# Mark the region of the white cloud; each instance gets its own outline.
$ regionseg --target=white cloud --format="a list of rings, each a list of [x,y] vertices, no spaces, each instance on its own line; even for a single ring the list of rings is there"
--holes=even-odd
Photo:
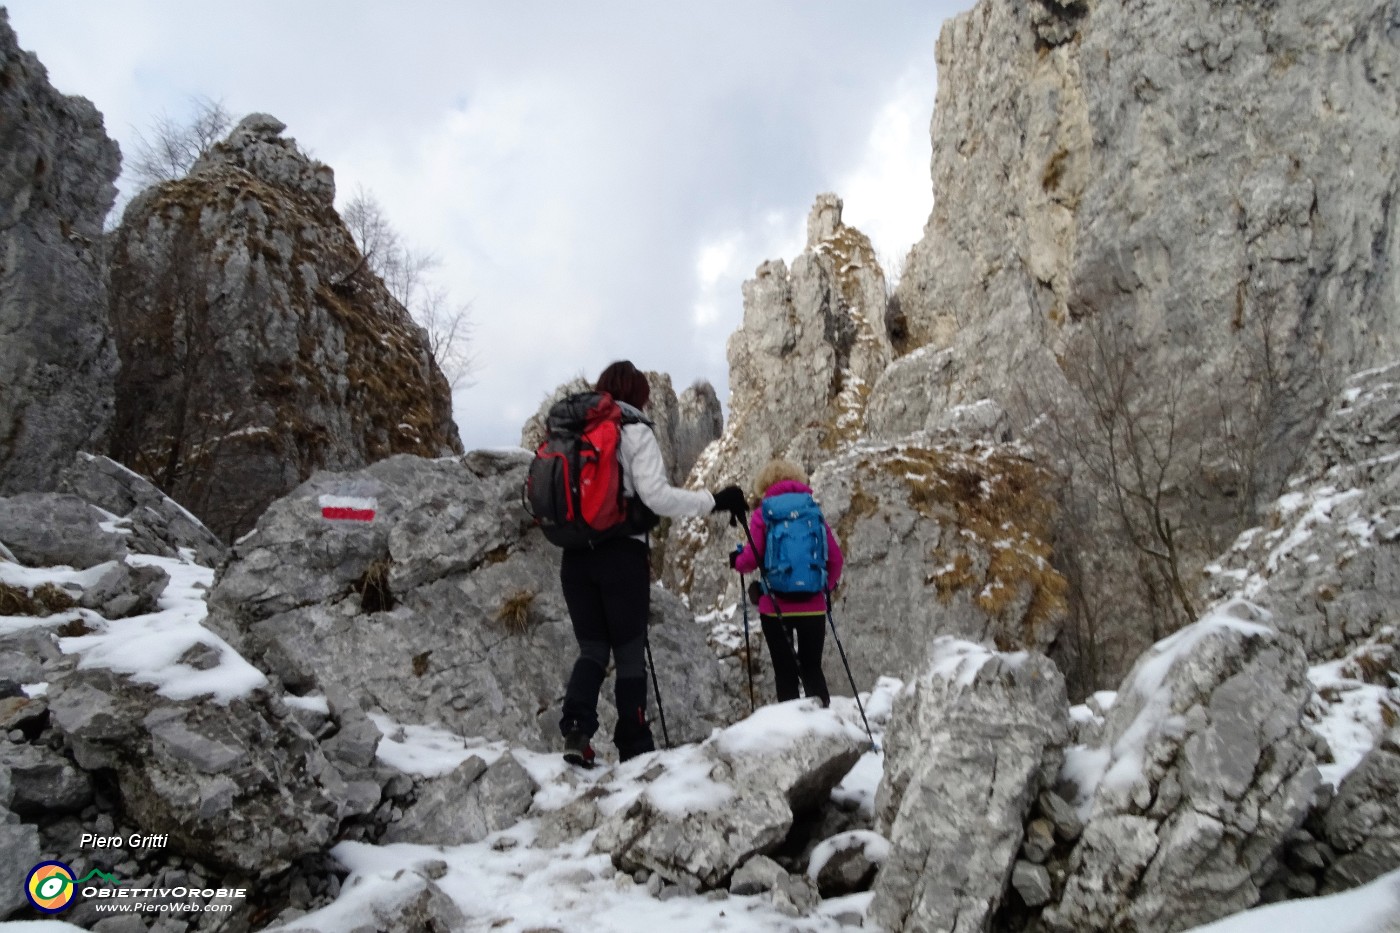
[[[456,395],[455,413],[467,446],[514,443],[522,421],[558,383],[622,357],[670,373],[678,388],[704,377],[727,395],[726,339],[742,319],[741,285],[764,259],[791,259],[803,246],[806,213],[817,193],[834,189],[846,199],[847,219],[870,234],[881,250],[907,250],[928,212],[927,127],[932,109],[934,44],[941,19],[972,1],[893,0],[863,9],[777,0],[716,0],[702,5],[553,2],[518,6],[422,0],[396,6],[365,0],[247,0],[235,6],[191,5],[185,0],[7,0],[11,23],[23,48],[35,50],[61,91],[90,97],[106,116],[107,130],[129,150],[133,129],[199,95],[223,100],[230,112],[271,112],[306,149],[335,169],[342,192],[367,187],[408,242],[439,257],[438,280],[458,302],[472,301],[478,369],[474,386]]]
[[[699,330],[719,322],[721,315],[721,297],[717,292],[720,284],[727,284],[732,279],[739,237],[733,234],[724,238],[702,245],[696,263],[696,274],[698,282],[698,297],[693,311],[694,323]]]
[[[919,238],[932,210],[933,196],[930,170],[931,142],[929,126],[934,88],[932,68],[918,67],[905,72],[875,116],[859,165],[837,185],[844,201],[843,220],[868,235],[887,274],[900,268],[909,249]]]

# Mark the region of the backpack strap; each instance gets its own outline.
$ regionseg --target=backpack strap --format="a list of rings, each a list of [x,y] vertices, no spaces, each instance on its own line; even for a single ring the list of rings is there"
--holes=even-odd
[[[639,423],[644,424],[654,430],[655,426],[654,422],[650,419],[638,409],[626,402],[618,401],[616,402],[622,414],[621,421],[623,425]]]

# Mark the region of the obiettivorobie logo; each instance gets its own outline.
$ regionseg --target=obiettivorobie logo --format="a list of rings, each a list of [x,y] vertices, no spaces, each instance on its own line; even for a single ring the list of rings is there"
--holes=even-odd
[[[166,912],[170,913],[231,912],[234,905],[230,902],[248,897],[248,888],[178,886],[167,888],[124,887],[117,877],[95,868],[79,879],[67,863],[47,860],[34,866],[25,879],[26,898],[36,910],[46,914],[57,914],[69,908],[77,895],[96,901],[98,912]],[[91,883],[96,879],[104,884]]]
[[[26,878],[25,889],[28,900],[39,911],[55,915],[71,906],[77,886],[97,878],[114,885],[121,884],[118,879],[95,868],[81,879],[76,879],[73,870],[63,862],[47,861],[33,867]]]

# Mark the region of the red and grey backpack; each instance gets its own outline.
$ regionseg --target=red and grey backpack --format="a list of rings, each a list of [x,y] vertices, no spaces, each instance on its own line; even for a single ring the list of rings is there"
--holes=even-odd
[[[525,506],[549,541],[563,548],[585,547],[613,538],[643,533],[656,526],[658,519],[638,498],[625,497],[619,453],[621,429],[627,423],[651,423],[630,409],[625,410],[606,392],[588,392],[569,395],[551,407],[546,420],[547,436],[536,452],[527,476],[524,491]]]

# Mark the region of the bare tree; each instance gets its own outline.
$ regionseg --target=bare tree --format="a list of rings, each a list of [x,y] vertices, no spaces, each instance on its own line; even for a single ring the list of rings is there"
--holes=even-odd
[[[138,130],[136,134],[135,152],[129,169],[139,184],[144,187],[184,177],[199,158],[203,156],[228,133],[234,122],[222,102],[200,96],[189,99],[192,116],[183,122],[163,113],[149,129],[149,136]]]
[[[1166,367],[1149,368],[1149,355],[1139,349],[1128,326],[1103,315],[1085,320],[1076,341],[1058,358],[1061,381],[1052,386],[1045,381],[1023,386],[1017,402],[1025,434],[1035,440],[1059,475],[1065,524],[1061,532],[1062,567],[1070,581],[1082,662],[1098,665],[1100,619],[1106,618],[1110,608],[1099,604],[1094,575],[1109,571],[1101,558],[1135,576],[1150,614],[1154,638],[1196,619],[1197,607],[1188,567],[1198,548],[1191,539],[1200,529],[1187,510],[1201,458],[1216,429],[1186,404],[1186,373]]]
[[[470,304],[452,303],[447,291],[432,282],[431,273],[441,265],[436,256],[409,247],[390,223],[378,201],[363,188],[358,188],[340,213],[364,259],[363,266],[380,278],[390,293],[427,332],[430,347],[451,388],[455,389],[466,383],[475,363],[470,347],[471,330]]]

